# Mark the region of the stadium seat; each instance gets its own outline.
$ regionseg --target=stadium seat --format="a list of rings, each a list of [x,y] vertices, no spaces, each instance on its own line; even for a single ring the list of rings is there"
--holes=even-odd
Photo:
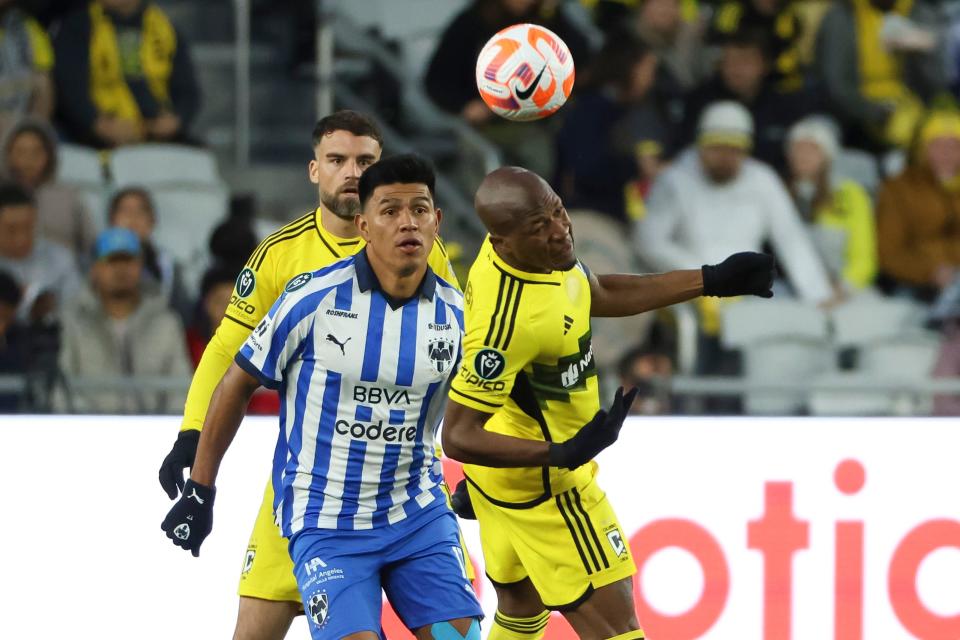
[[[157,224],[154,235],[157,244],[170,252],[182,268],[184,282],[188,284],[198,283],[207,264],[209,238],[212,231],[227,214],[229,203],[228,192],[222,187],[216,186],[198,187],[156,187],[152,191],[157,211]]]
[[[161,185],[198,185],[217,186],[223,183],[218,171],[216,159],[210,151],[190,146],[167,144],[144,144],[118,148],[110,155],[109,166],[111,180],[118,186],[140,185],[150,187]]]
[[[879,381],[888,382],[895,381],[914,382],[930,377],[936,360],[940,342],[936,333],[916,331],[911,333],[877,339],[860,346],[859,366],[856,371],[830,374],[818,380],[827,385],[835,383],[858,382],[867,389]],[[849,390],[838,388],[816,390],[810,394],[809,405],[811,413],[817,415],[928,415],[933,403],[930,395],[916,394],[906,391],[884,391]]]
[[[835,362],[833,347],[826,339],[806,336],[791,336],[787,337],[772,337],[751,342],[743,348],[744,375],[747,382],[791,384],[798,380],[809,379],[834,370]],[[744,396],[744,412],[750,415],[788,415],[805,411],[807,398],[803,391],[749,391]]]
[[[70,144],[60,144],[57,153],[57,181],[65,183],[84,187],[91,186],[101,186],[105,185],[105,179],[103,163],[99,152],[91,148]]]
[[[796,300],[762,300],[746,298],[735,302],[721,306],[721,342],[727,348],[740,349],[761,341],[781,337],[825,340],[827,336],[827,317],[813,305]]]
[[[870,293],[855,297],[848,301],[831,309],[829,313],[834,342],[841,348],[857,347],[885,339],[890,339],[918,329],[924,321],[924,308],[909,299],[884,297]]]
[[[871,194],[875,193],[880,181],[880,175],[876,158],[867,152],[855,149],[840,149],[833,161],[832,170],[834,178],[851,180],[860,184]]]

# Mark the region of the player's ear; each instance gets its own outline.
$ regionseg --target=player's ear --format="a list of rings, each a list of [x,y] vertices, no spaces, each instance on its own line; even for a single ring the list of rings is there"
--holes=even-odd
[[[362,209],[354,218],[354,222],[360,236],[365,242],[369,242],[369,224]]]
[[[308,165],[308,176],[311,183],[315,184],[319,184],[319,162],[315,159],[311,159]]]
[[[435,208],[436,222],[436,233],[439,233],[440,228],[443,215],[442,211],[439,207]]]

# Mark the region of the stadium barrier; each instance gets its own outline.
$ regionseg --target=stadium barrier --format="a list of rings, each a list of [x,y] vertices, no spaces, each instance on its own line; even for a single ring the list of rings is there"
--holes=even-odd
[[[933,419],[651,418],[629,419],[617,444],[599,457],[599,481],[618,512],[625,537],[640,568],[635,584],[636,603],[650,639],[782,640],[821,637],[843,640],[960,639],[960,506],[960,432],[953,421]],[[0,528],[0,545],[4,550],[5,612],[0,618],[0,637],[49,637],[67,628],[77,637],[229,637],[236,611],[235,590],[251,527],[268,473],[276,432],[275,418],[247,418],[221,469],[213,531],[196,560],[168,543],[158,525],[171,504],[157,483],[157,470],[178,429],[176,417],[64,416],[4,416],[0,422],[0,472],[5,488],[5,526]],[[476,523],[463,524],[478,574],[483,575]],[[409,638],[389,611],[383,626],[391,640]],[[552,620],[548,640],[575,638],[562,620]],[[496,603],[491,585],[483,579],[477,589],[488,613]],[[598,532],[611,554],[620,548],[613,533]],[[289,638],[308,638],[304,619],[298,620]],[[448,478],[457,480],[458,465],[447,463]]]

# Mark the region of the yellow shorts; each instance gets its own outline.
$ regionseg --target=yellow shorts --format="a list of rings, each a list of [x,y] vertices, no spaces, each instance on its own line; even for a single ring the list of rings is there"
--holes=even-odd
[[[301,599],[294,573],[293,564],[288,551],[288,541],[282,537],[279,527],[275,523],[273,508],[274,493],[271,482],[268,481],[244,557],[238,590],[238,594],[243,597],[251,597],[276,601],[287,601],[300,603]],[[475,573],[461,535],[460,539],[466,561],[467,576],[472,582],[475,578]],[[449,492],[446,485],[442,485],[449,504]]]
[[[591,476],[582,486],[573,487],[532,508],[514,509],[496,506],[487,500],[472,483],[467,483],[479,526],[487,576],[495,584],[507,585],[529,578],[548,609],[563,611],[575,609],[596,589],[631,576],[637,571],[628,542],[604,493]]]

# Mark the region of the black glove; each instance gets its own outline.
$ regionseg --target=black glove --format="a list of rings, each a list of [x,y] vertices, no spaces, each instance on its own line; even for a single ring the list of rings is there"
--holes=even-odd
[[[198,429],[181,430],[171,450],[165,458],[159,470],[159,480],[162,487],[172,501],[184,488],[184,469],[192,468],[197,450],[200,433]]]
[[[731,255],[722,262],[715,265],[706,265],[702,266],[703,296],[725,297],[743,295],[754,295],[765,298],[774,297],[771,289],[775,274],[774,258],[770,255],[752,252],[742,252]]]
[[[455,490],[451,496],[451,504],[454,512],[459,518],[470,520],[475,520],[476,516],[467,487],[465,478],[458,483]]]
[[[572,470],[590,461],[601,451],[616,441],[623,423],[638,392],[634,387],[625,396],[622,386],[617,391],[612,405],[609,411],[599,410],[592,420],[585,425],[570,439],[561,443],[551,443],[549,451],[549,466],[564,467]]]
[[[213,513],[213,506],[216,490],[187,479],[180,498],[172,507],[160,526],[175,545],[191,551],[194,557],[198,557],[200,546],[212,529]]]

